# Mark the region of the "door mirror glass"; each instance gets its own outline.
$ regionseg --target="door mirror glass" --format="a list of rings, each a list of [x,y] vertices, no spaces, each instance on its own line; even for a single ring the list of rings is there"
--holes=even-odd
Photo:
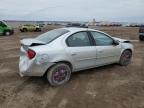
[[[119,45],[119,42],[116,40],[114,40],[113,43],[113,45]]]

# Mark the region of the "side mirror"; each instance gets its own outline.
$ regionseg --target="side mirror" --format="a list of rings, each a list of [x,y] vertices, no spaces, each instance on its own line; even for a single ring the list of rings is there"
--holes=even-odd
[[[119,42],[116,40],[114,40],[113,43],[113,45],[117,46],[118,44],[119,46]]]

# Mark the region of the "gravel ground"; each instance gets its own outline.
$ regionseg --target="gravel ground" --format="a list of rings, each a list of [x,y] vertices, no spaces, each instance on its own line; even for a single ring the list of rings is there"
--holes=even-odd
[[[43,77],[25,77],[21,78],[18,73],[19,73],[18,65],[19,59],[19,49],[20,45],[19,40],[23,38],[34,37],[42,33],[15,33],[15,35],[7,37],[1,36],[0,39],[0,108],[144,108],[144,42],[134,41],[132,42],[135,48],[133,60],[131,64],[125,67],[120,66],[116,64],[106,66],[82,71],[72,74],[71,80],[67,84],[57,87],[52,87],[48,84],[47,80]],[[123,28],[117,27],[115,28],[97,28],[99,29],[116,36],[122,38],[134,40],[138,40],[138,28]]]

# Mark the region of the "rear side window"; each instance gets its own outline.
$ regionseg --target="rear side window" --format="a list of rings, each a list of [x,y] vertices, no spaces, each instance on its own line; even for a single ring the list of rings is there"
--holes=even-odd
[[[89,46],[91,45],[90,42],[89,38],[87,34],[87,32],[79,32],[77,33],[76,33],[72,35],[69,37],[68,37],[67,41],[67,45],[70,47],[76,47]]]
[[[60,36],[61,36],[69,32],[68,30],[64,29],[56,29],[49,31],[37,37],[36,39],[43,42],[47,44],[54,40]]]
[[[92,35],[95,41],[97,46],[106,46],[113,45],[113,39],[106,35],[102,33],[96,32],[91,32]]]

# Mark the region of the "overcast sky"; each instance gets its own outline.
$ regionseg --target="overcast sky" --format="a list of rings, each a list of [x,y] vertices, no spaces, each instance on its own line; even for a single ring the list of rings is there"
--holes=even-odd
[[[107,21],[111,21],[130,22],[143,22],[144,24],[144,0],[0,0],[0,19],[3,20],[8,20],[6,19],[13,20],[48,20],[52,21],[56,20],[67,21],[88,21],[93,19],[94,18],[98,21],[102,21],[100,20]]]

